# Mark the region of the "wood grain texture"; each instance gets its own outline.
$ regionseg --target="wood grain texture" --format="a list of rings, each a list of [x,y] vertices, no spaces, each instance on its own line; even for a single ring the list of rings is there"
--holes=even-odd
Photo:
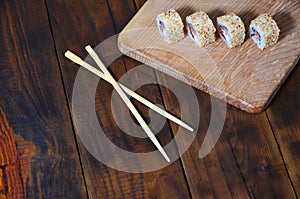
[[[10,125],[2,108],[0,106],[0,198],[6,199],[7,198],[25,198],[23,186],[22,175],[19,158],[17,150],[15,136],[12,128]]]
[[[119,47],[123,53],[148,65],[212,95],[248,112],[260,112],[265,109],[297,62],[299,55],[300,39],[300,27],[299,23],[300,5],[299,1],[295,0],[286,1],[282,0],[274,2],[272,1],[259,1],[255,2],[248,0],[242,1],[217,1],[213,0],[201,1],[167,1],[151,0],[146,3],[122,32],[119,38]],[[279,42],[274,46],[263,51],[259,50],[251,39],[247,38],[244,44],[234,49],[229,49],[219,37],[215,43],[203,48],[198,47],[187,37],[181,41],[171,45],[164,42],[162,38],[157,30],[155,18],[159,13],[169,8],[176,8],[181,15],[183,19],[188,15],[200,9],[208,13],[212,20],[216,22],[216,17],[229,12],[234,12],[242,18],[247,28],[252,19],[268,10],[268,13],[276,20],[281,31]]]
[[[200,109],[201,117],[198,131],[198,135],[188,151],[182,156],[182,160],[186,175],[193,198],[233,198],[272,198],[276,197],[287,198],[295,198],[295,194],[283,162],[278,148],[267,118],[264,113],[256,115],[250,115],[231,107],[227,109],[225,125],[218,141],[213,150],[203,159],[198,159],[198,153],[200,148],[203,143],[204,135],[208,132],[208,128],[212,115],[209,96],[197,90],[198,101],[201,102]],[[180,110],[176,105],[172,96],[168,90],[162,88],[162,91],[167,109]],[[170,84],[175,84],[176,80],[160,75],[160,81],[166,81]],[[173,132],[176,132],[176,126],[172,126]],[[274,183],[275,178],[280,183]],[[194,108],[191,112],[196,111]]]
[[[87,197],[73,131],[62,83],[50,29],[45,5],[42,1],[38,2],[28,0],[24,1],[1,1],[0,10],[1,35],[0,46],[0,86],[1,94],[0,103],[15,134],[14,140],[9,140],[13,136],[0,139],[6,139],[6,144],[1,144],[1,148],[10,144],[12,148],[16,143],[16,148],[9,157],[15,162],[17,157],[19,162],[18,169],[22,171],[17,174],[18,178],[4,180],[6,185],[10,186],[8,191],[20,191],[19,182],[23,181],[23,196],[29,198],[83,198]],[[16,175],[14,167],[9,166],[4,169],[0,169],[2,177]],[[0,156],[6,155],[4,151]],[[9,133],[13,132],[9,128]],[[12,188],[10,183],[14,183]]]
[[[295,69],[292,73],[287,81],[283,86],[269,108],[266,112],[268,116],[275,135],[285,163],[295,190],[299,198],[300,192],[300,172],[299,168],[300,162],[300,117],[299,113],[300,107],[299,103],[300,97],[300,82],[299,78],[300,74],[300,64],[298,63]]]
[[[187,102],[187,105],[182,108],[184,109],[188,109],[192,116],[194,112],[200,111],[199,127],[197,130],[197,136],[188,150],[181,158],[181,159],[192,196],[192,198],[248,198],[251,196],[248,192],[246,184],[243,182],[243,178],[240,172],[233,153],[232,153],[231,148],[224,136],[224,131],[222,134],[214,149],[204,158],[199,159],[199,151],[203,143],[204,138],[208,132],[209,127],[211,120],[212,114],[210,97],[202,92],[196,91],[197,99],[199,103],[199,110],[192,106],[188,106],[192,103]],[[176,115],[180,116],[180,108],[177,100],[174,96],[171,91],[161,86],[161,89],[166,109],[174,111]],[[182,87],[183,83],[160,72],[156,72],[156,74],[160,83],[164,82],[166,86]],[[172,132],[176,133],[178,128],[177,126],[171,123]],[[222,114],[221,110],[218,114]],[[219,101],[218,103],[223,103]]]
[[[191,115],[196,112],[200,112],[199,126],[196,138],[182,158],[166,168],[153,172],[142,174],[132,174],[111,169],[94,158],[85,148],[77,136],[78,148],[75,141],[68,108],[72,103],[72,91],[78,67],[63,57],[65,50],[69,48],[83,57],[87,54],[83,49],[86,44],[96,45],[103,40],[120,31],[145,1],[141,0],[93,1],[49,0],[45,3],[30,0],[20,1],[13,0],[0,2],[0,60],[0,198],[88,198],[152,198],[297,198],[299,194],[299,128],[299,63],[265,113],[251,115],[230,106],[227,107],[225,126],[217,144],[207,157],[201,159],[197,157],[212,117],[212,97],[198,90],[194,90],[200,106],[198,110],[188,105],[184,107]],[[114,120],[110,103],[113,87],[100,81],[95,98],[98,120],[105,129],[107,137],[117,145],[126,150],[143,153],[156,150],[148,139],[133,138],[121,130]],[[180,116],[182,111],[179,101],[168,88],[151,84],[140,87],[137,92],[154,102],[162,105],[173,114]],[[166,85],[179,87],[185,84],[149,67],[145,73],[132,77],[133,82],[153,78]],[[118,79],[131,69],[135,69],[140,63],[127,57],[121,57],[108,68]],[[164,125],[158,137],[164,146],[176,135],[179,126],[170,122]],[[149,110],[142,105],[133,101],[147,122],[151,122]],[[121,118],[128,118],[129,112],[123,107],[119,110]],[[85,72],[85,79],[82,83],[88,83],[90,78],[96,78]],[[79,161],[78,152],[84,168],[82,173]],[[94,141],[97,146],[103,143]],[[48,22],[47,9],[51,23]],[[63,91],[64,85],[68,98]],[[63,73],[63,82],[59,68]],[[79,115],[85,117],[86,113]],[[83,178],[85,175],[86,185]]]
[[[124,0],[112,1],[108,0],[108,4],[110,8],[111,12],[111,17],[112,15],[114,25],[116,32],[116,33],[120,33],[122,29],[123,29],[136,13],[135,3],[131,0]]]
[[[234,153],[242,175],[247,185],[251,198],[294,198],[296,197],[286,169],[276,142],[275,138],[268,122],[268,119],[264,113],[254,115],[250,115],[244,112],[229,108],[227,114],[227,120],[223,131]]]
[[[105,1],[66,1],[47,1],[55,41],[59,58],[70,105],[72,101],[72,91],[78,67],[67,60],[62,56],[66,49],[69,49],[83,57],[87,54],[83,50],[85,45],[89,43],[95,46],[102,41],[113,35],[129,21],[129,16],[133,16],[135,12],[133,4],[127,1],[109,1],[107,5]],[[90,198],[155,198],[159,197],[164,198],[172,197],[177,198],[188,198],[189,195],[187,186],[179,161],[161,170],[144,174],[134,174],[118,171],[108,167],[100,162],[87,151],[82,142],[78,138],[80,154],[82,159],[87,188]],[[105,131],[106,136],[114,143],[118,146],[129,151],[142,152],[148,152],[156,149],[148,139],[140,139],[129,136],[119,128],[112,115],[111,96],[113,89],[111,85],[100,81],[95,96],[95,108],[101,126]],[[110,65],[109,69],[117,80],[126,72],[122,56]],[[141,94],[152,100],[156,103],[161,103],[157,96],[159,94],[156,88],[152,89],[151,88],[146,91],[140,90]],[[158,136],[158,138],[164,145],[173,137],[166,125]],[[148,109],[138,103],[137,106],[142,115],[147,121],[148,117]],[[121,118],[128,118],[129,114],[126,107],[121,106],[118,112]],[[95,78],[91,73],[85,72],[86,80],[81,83],[88,83],[89,79]],[[135,62],[126,61],[126,66],[133,67]],[[78,123],[74,122],[77,130],[79,128]],[[87,113],[80,113],[84,118]],[[101,145],[101,141],[94,144]],[[61,29],[61,27],[69,27],[66,29]],[[87,90],[92,89],[87,86]],[[133,164],[140,165],[137,162]],[[59,20],[62,18],[66,20]]]

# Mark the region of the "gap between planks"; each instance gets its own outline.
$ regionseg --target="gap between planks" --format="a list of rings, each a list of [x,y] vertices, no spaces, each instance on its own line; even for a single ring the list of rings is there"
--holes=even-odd
[[[269,124],[269,126],[271,130],[275,141],[276,141],[277,147],[281,157],[282,161],[284,165],[284,167],[288,176],[289,181],[296,197],[297,199],[298,197],[294,184],[290,175],[290,173],[287,167],[284,156],[283,155],[282,150],[281,150],[279,142],[275,134],[274,128],[273,127],[271,121],[267,112],[267,110],[265,110],[264,113],[265,114]]]
[[[79,149],[79,145],[75,130],[75,128],[70,105],[68,101],[67,89],[63,76],[62,69],[62,65],[59,59],[58,50],[55,40],[51,23],[49,11],[47,3],[47,0],[44,0],[44,3],[47,15],[50,32],[52,40],[55,50],[55,54],[60,74],[60,78],[62,83],[64,95],[64,98],[66,102],[68,111],[68,114],[71,122],[71,126],[72,130],[78,157],[79,157],[79,161],[84,184],[86,195],[87,199],[89,199],[88,189],[87,186],[86,179],[83,167],[83,163],[81,155]]]

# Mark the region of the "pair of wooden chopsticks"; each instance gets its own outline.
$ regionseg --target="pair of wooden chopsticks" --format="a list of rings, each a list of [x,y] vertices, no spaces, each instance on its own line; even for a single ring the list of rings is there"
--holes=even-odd
[[[141,96],[136,93],[123,85],[118,83],[112,76],[93,49],[88,44],[85,48],[88,52],[92,58],[103,72],[103,73],[92,66],[73,53],[68,50],[65,54],[67,58],[88,70],[103,79],[110,83],[118,93],[122,99],[126,104],[141,126],[144,130],[147,135],[163,156],[170,163],[170,159],[158,141],[153,133],[138,112],[125,93],[125,92],[129,95],[142,103],[163,116],[178,124],[192,132],[194,130],[190,126],[185,123],[169,113],[157,106]]]

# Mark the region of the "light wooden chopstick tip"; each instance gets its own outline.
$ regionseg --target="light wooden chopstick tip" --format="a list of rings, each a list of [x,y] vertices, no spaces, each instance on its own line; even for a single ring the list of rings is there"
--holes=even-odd
[[[86,45],[85,48],[87,51],[91,51],[92,49],[93,48],[89,45]]]
[[[72,61],[79,64],[79,66],[82,61],[82,59],[73,53],[69,50],[67,50],[64,55],[66,57]]]

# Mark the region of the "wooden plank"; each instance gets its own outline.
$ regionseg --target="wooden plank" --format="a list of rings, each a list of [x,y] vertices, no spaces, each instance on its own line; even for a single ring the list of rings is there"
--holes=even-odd
[[[150,0],[145,5],[119,36],[119,44],[120,48],[123,53],[197,88],[202,90],[235,106],[249,112],[254,113],[260,112],[265,109],[281,85],[295,65],[295,60],[299,58],[300,34],[300,27],[299,23],[300,5],[299,1],[295,0],[289,1],[280,0],[275,3],[271,1],[258,1],[254,2],[249,0],[223,1],[212,0],[202,1],[170,1]],[[268,10],[268,12],[277,22],[281,30],[281,36],[279,42],[274,46],[263,51],[259,50],[251,39],[247,38],[244,44],[234,49],[229,49],[220,38],[210,45],[203,48],[197,47],[191,39],[187,36],[181,41],[171,44],[164,41],[156,27],[156,16],[161,12],[169,8],[173,8],[179,11],[183,19],[188,15],[200,9],[210,14],[211,18],[216,22],[216,17],[224,13],[233,12],[241,16],[247,27],[252,19]]]
[[[193,198],[210,198],[208,197],[219,198],[229,197],[236,198],[272,198],[276,197],[291,198],[295,197],[290,181],[275,140],[267,119],[264,113],[257,115],[250,115],[244,112],[228,106],[225,124],[220,139],[211,153],[203,159],[197,159],[199,150],[202,144],[204,135],[206,134],[211,117],[210,102],[209,96],[197,90],[198,101],[201,102],[200,109],[201,119],[196,139],[188,151],[182,156],[182,160],[186,175]],[[175,104],[168,90],[162,88],[162,91],[167,109],[176,110],[181,110],[173,104]],[[174,84],[177,80],[163,77],[161,81],[168,81],[168,84]],[[176,127],[172,124],[172,128],[176,131]]]
[[[188,109],[192,116],[195,111],[200,111],[199,129],[197,129],[197,135],[194,141],[186,153],[181,158],[185,171],[186,176],[189,186],[193,198],[250,198],[245,184],[241,175],[233,153],[229,144],[223,132],[215,148],[204,158],[199,159],[199,150],[201,147],[209,126],[212,113],[211,110],[211,102],[209,96],[197,90],[196,94],[199,105],[199,109],[196,110],[194,106],[185,106],[181,109]],[[164,101],[167,110],[173,110],[179,116],[181,111],[177,100],[168,88],[161,87]],[[157,75],[160,82],[171,87],[182,87],[183,83],[160,72],[156,72]],[[177,126],[172,123],[171,124],[173,132],[177,132]],[[187,96],[187,100],[191,98]],[[219,114],[223,114],[221,110]],[[192,104],[188,102],[185,104]]]
[[[122,29],[123,29],[136,13],[135,3],[131,0],[119,0],[115,1],[108,1],[108,2],[111,12],[113,18],[114,26],[116,30],[116,33],[120,33]]]
[[[299,136],[300,128],[300,117],[299,113],[300,105],[299,107],[300,93],[300,83],[299,79],[300,73],[300,66],[299,62],[287,82],[283,85],[282,89],[275,98],[273,102],[267,112],[269,119],[280,149],[283,156],[284,161],[288,171],[295,190],[298,196],[300,195],[300,173],[299,169],[300,161],[300,134]]]
[[[235,109],[229,109],[228,112],[227,124],[224,129],[225,134],[227,137],[234,153],[244,179],[247,185],[252,197],[271,198],[279,197],[280,198],[295,198],[295,194],[286,170],[279,150],[268,120],[265,113],[255,115],[251,115]]]
[[[16,144],[17,150],[9,156],[14,159],[15,164],[17,158],[19,162],[18,168],[23,172],[16,174],[16,168],[9,166],[2,170],[2,175],[10,176],[6,182],[8,186],[8,192],[14,191],[18,192],[22,190],[18,183],[22,180],[23,184],[23,190],[17,196],[32,198],[86,198],[86,192],[71,122],[65,96],[63,89],[61,78],[49,25],[46,8],[44,2],[26,1],[1,1],[0,10],[1,31],[0,52],[0,84],[1,96],[0,103],[15,134],[15,141],[11,140],[11,144]]]
[[[105,1],[95,1],[91,0],[82,2],[65,0],[66,1],[49,1],[47,2],[57,50],[69,99],[70,105],[74,81],[78,67],[74,64],[72,64],[63,57],[65,50],[70,49],[83,57],[87,54],[83,50],[85,45],[89,43],[95,46],[106,38],[115,34],[115,29],[118,30],[130,19],[125,15],[134,15],[132,4],[126,5],[127,1],[109,1],[110,9]],[[83,165],[85,177],[90,198],[153,198],[158,197],[167,198],[171,197],[178,198],[188,198],[189,195],[179,162],[173,164],[161,170],[143,174],[137,174],[122,172],[108,167],[92,156],[85,148],[79,139],[79,147]],[[95,98],[95,107],[101,127],[105,130],[105,134],[117,145],[129,151],[140,152],[149,152],[155,150],[153,144],[147,139],[139,139],[126,135],[115,122],[112,114],[110,101],[113,88],[109,85],[103,82],[98,86]],[[122,57],[114,62],[109,68],[117,80],[126,72]],[[144,95],[154,101],[160,103],[160,99],[155,96],[159,94],[156,89],[147,88],[147,92],[140,91]],[[164,144],[171,139],[171,134],[165,126],[158,138]],[[136,104],[139,110],[147,121],[148,110],[139,104]],[[122,106],[118,111],[121,118],[128,118],[128,111]],[[126,66],[131,67],[137,62],[131,63],[127,59]],[[113,14],[115,27],[110,12]],[[87,79],[92,77],[87,72]],[[87,86],[87,90],[92,89]],[[139,166],[139,161],[135,163]],[[69,27],[63,29],[60,27]],[[101,142],[95,144],[101,145]],[[76,11],[76,15],[72,14]]]
[[[0,165],[0,198],[25,198],[24,194],[23,185],[20,167],[20,163],[18,158],[18,154],[16,144],[15,136],[12,128],[10,125],[2,108],[0,106]]]

